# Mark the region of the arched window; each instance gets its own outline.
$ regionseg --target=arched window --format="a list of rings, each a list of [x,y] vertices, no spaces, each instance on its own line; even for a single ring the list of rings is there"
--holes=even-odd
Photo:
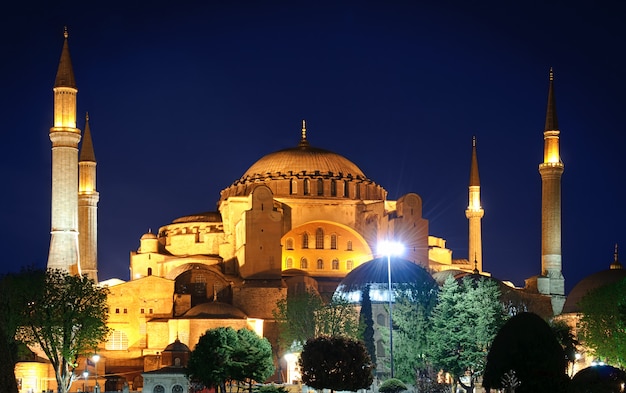
[[[336,234],[332,234],[330,240],[330,247],[331,249],[336,250],[337,248],[337,236]]]
[[[304,195],[309,195],[310,193],[310,180],[308,179],[304,179]]]
[[[322,259],[321,258],[317,260],[317,269],[321,270],[324,269],[324,263]]]
[[[286,259],[285,268],[287,269],[291,269],[293,266],[293,262],[292,258],[288,258]]]
[[[308,262],[306,258],[302,258],[300,262],[300,268],[303,269],[308,269]]]
[[[333,197],[337,196],[337,187],[336,180],[332,179],[334,180],[331,180],[330,189],[330,193]]]
[[[165,388],[161,385],[155,385],[153,389],[153,393],[165,393]]]
[[[316,249],[323,249],[324,247],[324,232],[322,228],[317,228],[316,233]]]
[[[147,271],[147,275],[150,276],[152,275],[152,268],[150,267],[148,267]]]
[[[290,182],[290,194],[297,194],[297,181],[296,179],[292,179]]]
[[[288,238],[286,241],[286,249],[289,250],[293,250],[294,248],[294,243],[293,238]]]
[[[386,356],[385,347],[381,339],[376,342],[376,348],[377,356],[381,357],[385,357]]]
[[[352,251],[353,249],[353,245],[351,240],[348,240],[347,243],[347,251]]]
[[[174,385],[172,388],[172,393],[183,393],[184,390],[182,386],[180,385]]]
[[[349,197],[349,185],[348,181],[344,181],[343,184],[343,196],[345,197]]]
[[[127,334],[123,332],[118,330],[113,330],[110,334],[105,346],[106,350],[128,350],[128,339]]]
[[[347,260],[346,265],[346,269],[348,270],[352,270],[353,268],[353,261],[351,260]]]
[[[322,196],[324,193],[323,181],[322,179],[318,179],[317,182],[317,194],[318,196]]]
[[[304,249],[308,249],[309,247],[309,237],[307,233],[305,233],[303,234],[302,243],[302,248]]]
[[[377,317],[377,324],[381,326],[386,326],[387,324],[387,319],[385,315],[383,314],[378,314]]]
[[[337,259],[333,259],[332,262],[332,269],[335,270],[339,270],[339,260]]]

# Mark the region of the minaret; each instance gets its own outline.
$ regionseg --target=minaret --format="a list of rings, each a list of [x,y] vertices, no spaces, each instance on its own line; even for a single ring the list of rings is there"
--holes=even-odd
[[[480,185],[476,147],[476,138],[473,136],[472,147],[472,152],[469,185],[469,198],[468,206],[465,212],[467,218],[469,222],[469,234],[468,261],[474,261],[475,271],[479,272],[483,272],[482,261],[482,249],[481,220],[484,215],[484,211],[481,206],[480,195]]]
[[[538,280],[538,289],[540,293],[551,296],[553,311],[555,315],[560,314],[565,301],[564,290],[564,278],[562,274],[561,229],[561,177],[564,170],[564,166],[560,158],[559,145],[559,132],[554,89],[554,74],[550,68],[549,79],[549,88],[546,119],[544,133],[544,161],[538,166],[542,181],[542,241],[541,274]]]
[[[79,244],[81,273],[98,282],[97,273],[97,207],[99,199],[99,194],[96,189],[96,161],[95,156],[89,123],[89,116],[87,114],[80,152],[79,161],[78,215],[79,233]]]
[[[81,132],[76,126],[76,102],[77,90],[69,51],[67,28],[64,32],[65,39],[53,90],[54,94],[54,120],[49,135],[52,145],[52,160],[51,237],[48,261],[47,267],[66,270],[73,274],[79,274],[78,233],[78,144],[81,138]]]

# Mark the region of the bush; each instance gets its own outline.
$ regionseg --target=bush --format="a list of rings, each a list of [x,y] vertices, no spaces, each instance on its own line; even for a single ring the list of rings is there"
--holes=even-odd
[[[283,386],[280,386],[273,384],[269,385],[263,385],[256,387],[255,386],[254,392],[261,393],[287,393],[287,389]]]
[[[391,378],[384,381],[379,388],[379,393],[398,393],[404,391],[408,389],[406,385],[400,380],[395,378]]]

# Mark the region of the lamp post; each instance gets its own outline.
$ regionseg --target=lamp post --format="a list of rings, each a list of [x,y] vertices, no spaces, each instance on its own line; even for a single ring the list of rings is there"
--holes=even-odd
[[[94,392],[96,393],[100,393],[100,388],[98,382],[98,377],[97,366],[99,359],[100,361],[100,357],[97,353],[92,356],[92,360],[94,364],[95,379],[95,383]]]
[[[394,376],[394,369],[393,346],[393,329],[392,306],[392,291],[391,268],[391,255],[398,255],[402,252],[403,248],[402,244],[398,242],[388,241],[383,241],[379,246],[379,252],[387,256],[388,284],[388,297],[389,319],[389,339],[390,369],[390,375],[392,379]]]

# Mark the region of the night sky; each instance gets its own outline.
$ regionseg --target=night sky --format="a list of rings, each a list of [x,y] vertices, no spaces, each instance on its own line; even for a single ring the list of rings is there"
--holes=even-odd
[[[454,258],[467,258],[467,200],[472,137],[476,135],[481,184],[484,268],[494,276],[522,286],[525,278],[540,273],[541,181],[537,168],[542,159],[549,70],[553,66],[564,171],[562,181],[563,265],[567,291],[584,276],[609,268],[616,242],[626,248],[625,168],[623,156],[626,145],[624,118],[626,12],[619,2],[546,1],[308,2],[169,1],[131,2],[22,2],[13,13],[3,12],[0,110],[3,136],[0,164],[4,205],[1,224],[2,272],[15,271],[26,265],[45,266],[50,235],[51,161],[52,89],[63,42],[63,26],[68,26],[70,48],[78,89],[79,128],[84,129],[84,114],[88,111],[98,167],[99,215],[99,279],[128,278],[129,252],[138,248],[141,235],[184,215],[215,210],[220,191],[237,179],[258,159],[274,151],[298,144],[301,120],[306,119],[310,144],[344,155],[389,192],[390,200],[412,191],[422,196],[431,235],[445,238]]]

